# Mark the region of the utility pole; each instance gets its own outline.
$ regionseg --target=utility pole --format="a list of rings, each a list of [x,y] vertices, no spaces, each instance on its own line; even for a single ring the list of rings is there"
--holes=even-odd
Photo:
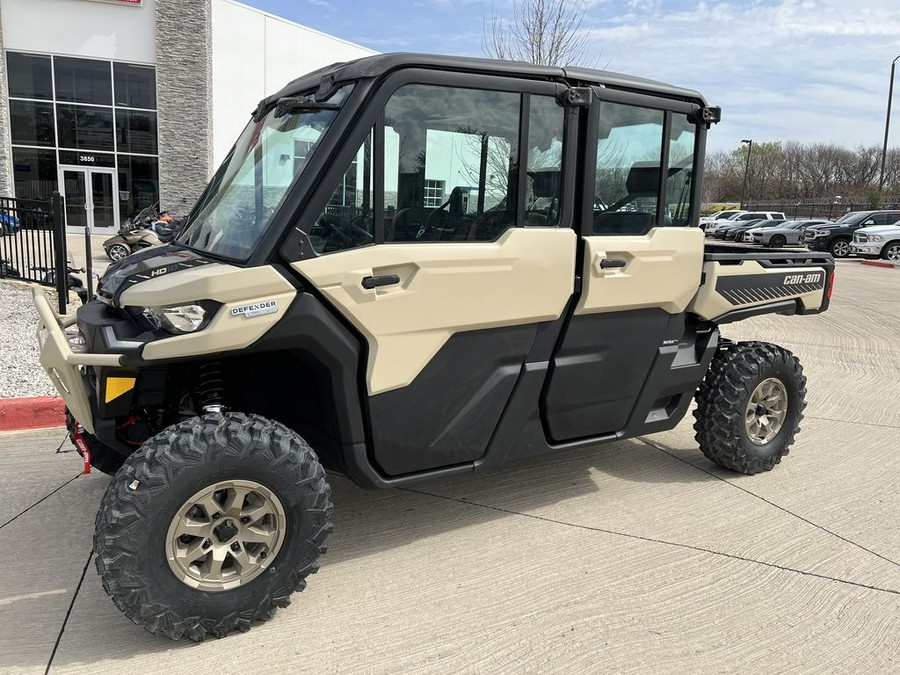
[[[896,62],[900,59],[900,54],[892,62],[891,66],[889,90],[888,96],[884,138],[883,149],[880,174],[879,189],[883,191],[885,176],[885,167],[890,123],[892,99],[894,80]]]
[[[745,166],[744,177],[741,195],[740,209],[744,210],[746,190],[747,192],[749,168],[753,142],[752,139],[743,139],[740,144],[748,146],[746,162]]]

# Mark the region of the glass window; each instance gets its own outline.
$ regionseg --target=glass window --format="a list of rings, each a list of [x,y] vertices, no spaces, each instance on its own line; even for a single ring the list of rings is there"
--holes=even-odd
[[[10,100],[10,123],[12,144],[51,146],[55,145],[53,111],[53,105],[49,103],[41,103],[24,101]]]
[[[156,90],[155,69],[150,66],[141,66],[128,64],[114,63],[114,79],[115,105],[134,108],[156,109],[157,105],[156,98]]]
[[[49,150],[12,147],[15,193],[17,198],[22,199],[49,200],[54,191],[58,190],[58,177],[55,150]]]
[[[354,157],[349,167],[342,176],[323,211],[310,231],[310,239],[314,249],[319,253],[324,253],[353,248],[374,243],[374,215],[372,209],[372,135],[371,132]]]
[[[110,62],[71,58],[54,57],[56,97],[57,101],[69,101],[73,102],[103,105],[112,105],[112,99]]]
[[[113,127],[113,114],[112,109],[65,105],[57,105],[57,118],[59,147],[76,149],[110,151],[114,150]]]
[[[695,137],[696,126],[688,121],[687,114],[673,113],[672,118],[666,198],[665,222],[674,226],[685,226],[690,224],[692,205],[692,185]]]
[[[493,241],[516,223],[515,189],[518,178],[518,135],[520,96],[514,93],[421,85],[408,85],[399,89],[387,104],[385,112],[385,241]],[[426,185],[442,182],[451,189],[439,206],[426,206]]]
[[[121,152],[144,154],[157,154],[157,113],[130,110],[116,109],[116,131],[117,149]]]
[[[558,224],[562,191],[562,155],[565,111],[554,98],[545,96],[531,96],[529,108],[529,120],[527,166],[527,190],[525,202],[525,226],[552,226]]]
[[[600,115],[593,226],[593,234],[644,234],[656,225],[659,195],[664,115],[662,111],[603,101],[600,106]]]
[[[8,96],[12,98],[16,97],[51,100],[53,96],[52,87],[51,60],[49,56],[42,56],[7,52]]]
[[[145,157],[120,154],[116,157],[118,161],[118,178],[120,221],[124,222],[130,216],[159,201],[158,174],[158,159],[151,157]]]
[[[300,96],[289,99],[284,106],[276,105],[266,114],[250,122],[201,197],[185,224],[177,241],[189,247],[225,257],[246,260],[251,254],[267,229],[278,206],[289,188],[302,173],[306,163],[295,161],[295,140],[306,140],[314,144],[327,132],[353,87],[348,85],[339,89],[328,101],[336,109],[320,109],[304,107]],[[289,104],[291,100],[298,102],[296,108]]]
[[[445,181],[433,180],[425,180],[425,188],[424,207],[435,208],[440,207],[444,200],[445,185]]]

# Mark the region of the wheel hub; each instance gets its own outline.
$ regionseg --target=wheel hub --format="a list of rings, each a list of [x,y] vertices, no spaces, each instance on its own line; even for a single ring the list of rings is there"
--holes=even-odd
[[[185,502],[172,519],[166,536],[165,553],[170,568],[177,578],[190,587],[207,592],[226,591],[247,583],[261,574],[274,560],[284,541],[287,521],[284,509],[278,497],[269,489],[255,481],[236,480],[218,482],[196,493]]]
[[[787,390],[781,380],[774,378],[768,378],[758,384],[751,394],[745,414],[745,429],[749,439],[754,445],[765,445],[772,441],[782,429],[786,415],[788,402]]]

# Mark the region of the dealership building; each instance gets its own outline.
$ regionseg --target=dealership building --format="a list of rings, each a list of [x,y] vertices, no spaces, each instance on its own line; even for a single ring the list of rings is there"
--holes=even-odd
[[[98,233],[111,232],[132,213],[159,200],[162,209],[183,215],[197,198],[217,165],[224,159],[259,100],[300,75],[326,65],[370,55],[373,51],[229,0],[0,0],[0,196],[44,200],[57,190],[65,195],[68,225],[89,227]],[[306,147],[299,144],[296,153],[303,154]]]

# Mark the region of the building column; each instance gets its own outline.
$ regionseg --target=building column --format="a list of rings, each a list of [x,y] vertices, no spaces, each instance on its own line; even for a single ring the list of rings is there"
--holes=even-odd
[[[0,196],[12,196],[13,184],[13,177],[12,156],[10,143],[11,141],[9,132],[10,126],[8,111],[8,95],[6,62],[3,41],[2,14],[0,14]]]
[[[191,209],[209,180],[212,168],[212,0],[156,0],[157,87],[160,207],[183,217]]]

